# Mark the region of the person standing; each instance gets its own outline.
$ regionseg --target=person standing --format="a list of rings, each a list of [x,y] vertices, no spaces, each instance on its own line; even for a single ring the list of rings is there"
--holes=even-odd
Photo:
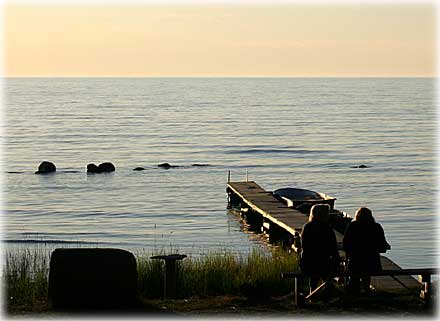
[[[385,234],[381,225],[375,221],[371,210],[365,207],[360,207],[356,212],[354,221],[350,222],[345,232],[343,240],[343,249],[346,253],[347,262],[347,272],[351,274],[356,274],[360,275],[364,273],[381,271],[382,269],[380,258],[380,253],[384,253],[391,248],[385,238]],[[371,278],[370,276],[359,276],[355,275],[350,277],[348,285],[349,291],[355,294],[359,294],[362,279],[362,287],[366,293],[369,293]]]
[[[302,250],[301,254],[300,265],[302,272],[310,277],[310,292],[317,288],[321,279],[327,281],[336,270],[340,259],[338,251],[335,233],[329,223],[329,206],[324,204],[317,204],[311,207],[309,221],[302,227],[301,238]]]

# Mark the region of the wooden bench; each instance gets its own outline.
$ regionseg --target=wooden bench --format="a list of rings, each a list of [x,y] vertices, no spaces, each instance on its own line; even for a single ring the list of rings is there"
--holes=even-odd
[[[423,285],[420,295],[421,298],[424,299],[427,304],[431,303],[432,290],[431,279],[431,275],[438,275],[438,269],[432,268],[422,268],[418,269],[409,269],[387,270],[383,270],[375,272],[370,273],[356,274],[351,274],[345,271],[335,274],[334,277],[342,277],[344,278],[352,276],[358,277],[367,276],[396,276],[407,275],[411,276],[416,275],[420,276],[421,286]],[[306,302],[309,300],[325,286],[325,282],[315,289],[307,296],[306,296],[303,301],[300,297],[299,280],[306,277],[303,273],[297,272],[284,272],[280,275],[284,279],[289,279],[293,278],[295,280],[294,285],[294,306],[301,306],[303,302],[302,301]]]

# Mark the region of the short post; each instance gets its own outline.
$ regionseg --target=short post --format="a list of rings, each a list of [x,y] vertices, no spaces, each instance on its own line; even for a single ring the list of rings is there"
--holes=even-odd
[[[154,256],[150,259],[161,259],[165,261],[165,265],[164,288],[164,299],[169,298],[177,298],[177,276],[176,261],[181,260],[187,257],[186,255],[176,254],[172,254],[170,255],[164,255]]]
[[[304,283],[304,277],[300,274],[298,274],[295,278],[295,298],[293,302],[294,304],[297,308],[301,308],[304,307],[305,302],[304,297],[304,293],[300,291],[302,290],[300,288]]]
[[[429,305],[431,304],[431,275],[427,273],[428,274],[422,274],[421,276],[421,280],[424,284],[424,288],[421,290],[420,295],[421,298],[424,299],[426,304]]]
[[[300,307],[301,305],[301,301],[300,297],[301,293],[300,292],[299,278],[297,275],[294,279],[294,304],[296,307]]]

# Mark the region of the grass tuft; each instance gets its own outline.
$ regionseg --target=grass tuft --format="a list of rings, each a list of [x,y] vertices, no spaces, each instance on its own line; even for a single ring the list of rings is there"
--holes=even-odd
[[[281,272],[291,271],[297,268],[297,261],[294,255],[280,252],[269,255],[260,250],[254,250],[247,256],[233,254],[233,253],[226,251],[211,252],[199,257],[189,257],[178,263],[178,282],[177,286],[179,297],[231,295],[239,295],[251,296],[257,294],[263,294],[271,296],[286,294],[293,289],[293,281],[280,279]],[[144,256],[138,256],[139,286],[141,295],[147,298],[159,297],[163,294],[164,274],[164,262],[152,260]]]
[[[39,309],[47,303],[48,278],[49,268],[49,254],[43,249],[37,248],[32,250],[26,249],[20,249],[13,252],[5,253],[5,257],[2,277],[5,288],[5,298],[7,308],[22,307],[26,307],[31,310]]]

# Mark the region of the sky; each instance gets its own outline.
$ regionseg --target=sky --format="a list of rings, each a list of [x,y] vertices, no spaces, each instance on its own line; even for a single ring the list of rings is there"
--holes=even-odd
[[[199,3],[186,4],[170,3],[166,5],[153,4],[107,5],[75,4],[7,4],[4,9],[4,74],[9,77],[295,77],[436,77],[436,11],[433,4],[331,4],[245,4],[235,5],[222,3],[204,5]]]

